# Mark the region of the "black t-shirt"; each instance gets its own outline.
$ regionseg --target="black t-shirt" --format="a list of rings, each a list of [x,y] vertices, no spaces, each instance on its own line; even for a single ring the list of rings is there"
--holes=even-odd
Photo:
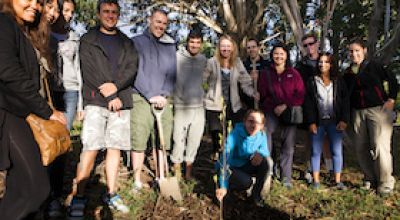
[[[260,57],[260,59],[255,63],[256,67],[260,74],[260,70],[265,70],[270,64],[270,62],[262,57]],[[244,61],[244,65],[249,74],[252,69],[253,71],[253,65],[249,57]]]
[[[110,63],[112,74],[115,78],[118,71],[118,62],[122,48],[122,41],[119,35],[115,34],[116,35],[110,35],[102,33],[104,32],[99,31],[100,35],[99,36],[100,45],[104,48],[105,51],[104,51]]]

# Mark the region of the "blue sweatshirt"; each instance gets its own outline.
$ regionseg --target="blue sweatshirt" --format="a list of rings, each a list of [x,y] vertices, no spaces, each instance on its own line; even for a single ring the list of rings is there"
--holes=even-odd
[[[241,167],[248,163],[254,154],[257,152],[265,158],[270,156],[267,144],[267,138],[266,134],[262,131],[257,132],[255,136],[249,136],[245,128],[243,123],[237,123],[234,128],[228,135],[224,151],[225,156],[226,154],[228,168],[231,167]],[[223,158],[222,155],[219,162],[216,167],[220,170],[219,180],[219,184],[221,188],[227,188],[228,184],[229,177],[228,173],[223,171]]]
[[[176,46],[174,40],[165,33],[161,38],[157,39],[146,29],[144,33],[132,39],[139,55],[139,64],[136,79],[133,86],[135,91],[143,96],[148,100],[152,97],[161,95],[167,97],[172,93],[175,84],[176,72]]]

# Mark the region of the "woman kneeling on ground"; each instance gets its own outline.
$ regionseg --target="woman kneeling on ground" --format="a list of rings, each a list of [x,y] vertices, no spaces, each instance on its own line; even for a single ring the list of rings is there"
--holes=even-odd
[[[224,155],[226,155],[226,169],[223,169],[224,163],[224,157],[221,157],[217,168],[221,171],[219,177],[219,187],[216,191],[216,197],[220,202],[227,194],[233,190],[240,191],[245,190],[250,188],[252,184],[252,175],[257,178],[252,190],[252,200],[258,205],[263,205],[261,194],[268,172],[272,162],[267,145],[267,138],[265,132],[263,131],[264,125],[264,115],[261,111],[255,110],[249,110],[245,115],[243,123],[236,124],[234,128],[228,135],[224,151]],[[232,172],[225,172],[228,170]]]

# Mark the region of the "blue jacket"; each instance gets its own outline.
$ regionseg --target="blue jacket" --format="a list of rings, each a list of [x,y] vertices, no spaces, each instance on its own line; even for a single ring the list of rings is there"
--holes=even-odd
[[[257,152],[265,158],[270,156],[267,144],[267,137],[264,132],[260,131],[254,136],[249,136],[245,128],[243,123],[237,123],[234,128],[228,135],[224,151],[227,159],[227,167],[241,167],[248,163],[253,155]],[[219,184],[221,188],[227,188],[228,184],[229,176],[227,172],[223,173],[223,157],[221,157],[218,165],[217,166],[220,171],[219,180]]]
[[[144,33],[133,38],[132,39],[139,55],[139,65],[136,79],[133,86],[135,91],[140,94],[148,100],[152,97],[160,95],[167,97],[171,94],[174,88],[176,73],[176,46],[174,40],[165,33],[161,38],[157,39],[146,29]]]

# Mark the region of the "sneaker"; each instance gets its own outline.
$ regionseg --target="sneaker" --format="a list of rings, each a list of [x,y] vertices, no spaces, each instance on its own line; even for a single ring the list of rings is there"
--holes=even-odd
[[[339,190],[345,190],[348,188],[342,183],[344,182],[340,182],[336,183],[336,184],[335,188]]]
[[[120,196],[117,194],[113,194],[111,195],[107,193],[103,195],[103,202],[105,203],[112,209],[119,211],[123,213],[129,213],[129,209],[124,203]]]
[[[389,187],[385,186],[387,187],[379,187],[378,192],[381,196],[385,196],[390,195],[393,193],[393,189]]]
[[[71,201],[70,205],[68,209],[68,219],[73,220],[77,220],[84,219],[85,211],[85,209],[87,201],[85,197],[79,196],[74,196]]]
[[[48,205],[46,212],[47,216],[51,218],[59,218],[63,216],[62,208],[63,210],[63,208],[60,201],[57,199],[53,199]]]
[[[133,194],[139,194],[140,192],[143,188],[143,184],[141,182],[137,182],[135,181],[132,186],[132,189],[129,191]]]
[[[267,205],[265,205],[265,201],[263,199],[259,198],[260,199],[254,199],[253,201],[255,205],[256,206],[262,208],[263,208]]]
[[[307,184],[312,184],[313,182],[313,178],[311,173],[307,171],[304,176],[305,180],[306,180]]]
[[[364,181],[362,186],[360,188],[363,190],[370,190],[372,185],[370,181]]]
[[[319,190],[320,188],[321,187],[319,182],[315,182],[312,184],[312,188],[315,190]]]
[[[291,182],[284,181],[283,184],[284,187],[289,190],[293,188],[293,186]]]

